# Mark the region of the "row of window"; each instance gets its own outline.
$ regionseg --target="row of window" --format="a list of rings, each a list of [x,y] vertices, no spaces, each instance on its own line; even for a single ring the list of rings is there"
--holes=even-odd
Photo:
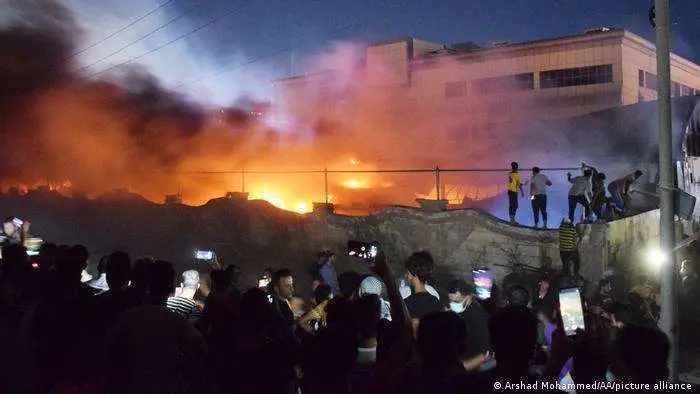
[[[540,89],[546,89],[573,86],[579,86],[609,83],[613,82],[613,73],[612,64],[544,71],[539,73],[540,83]],[[535,90],[535,73],[523,73],[519,74],[477,79],[472,81],[472,86],[479,94],[487,94]],[[466,97],[467,89],[467,81],[457,81],[445,83],[445,98]]]
[[[658,79],[656,75],[643,70],[639,70],[639,87],[644,87],[654,91],[658,90]],[[672,82],[671,93],[672,97],[692,96],[698,93],[700,93],[700,89],[696,89],[676,82]]]

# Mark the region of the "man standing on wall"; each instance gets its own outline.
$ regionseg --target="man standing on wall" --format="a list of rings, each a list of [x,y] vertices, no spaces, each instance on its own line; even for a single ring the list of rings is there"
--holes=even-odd
[[[539,167],[535,167],[531,170],[533,174],[530,182],[530,186],[533,213],[534,215],[534,227],[538,228],[540,212],[543,220],[543,228],[547,229],[547,199],[546,188],[551,186],[553,184],[546,175],[542,174]]]
[[[567,173],[567,179],[572,185],[570,189],[568,198],[569,216],[570,223],[574,223],[575,219],[575,211],[578,204],[583,205],[584,211],[585,221],[588,221],[590,217],[590,201],[592,197],[592,186],[591,182],[592,172],[590,169],[585,169],[582,176],[572,177],[571,173]]]
[[[603,219],[603,205],[605,204],[606,196],[605,185],[606,175],[600,172],[595,168],[584,163],[582,163],[582,167],[584,170],[588,169],[592,171],[592,176],[591,180],[592,186],[592,198],[590,206],[592,211],[598,220]]]
[[[521,181],[520,174],[518,170],[519,166],[517,162],[511,162],[511,171],[508,177],[508,186],[509,208],[509,215],[511,224],[517,224],[515,220],[515,216],[518,208],[518,189],[520,192],[522,197],[524,197],[523,183],[522,185]]]

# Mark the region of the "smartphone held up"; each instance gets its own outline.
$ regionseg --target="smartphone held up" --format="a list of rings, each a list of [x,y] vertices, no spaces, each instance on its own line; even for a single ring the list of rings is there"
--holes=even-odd
[[[583,305],[579,287],[575,287],[573,288],[565,288],[559,290],[559,300],[561,316],[564,330],[567,336],[575,336],[578,330],[585,330],[585,325],[583,309]]]
[[[377,242],[368,243],[359,241],[349,241],[347,245],[347,252],[348,256],[356,258],[360,260],[371,266],[373,266],[376,257],[379,251],[379,243]]]
[[[214,253],[212,250],[208,250],[197,249],[194,253],[195,260],[202,261],[212,261],[214,258]]]
[[[490,298],[492,290],[493,282],[493,277],[491,269],[487,268],[483,268],[479,269],[472,269],[472,278],[476,289],[476,293],[477,297],[481,300],[486,300]]]

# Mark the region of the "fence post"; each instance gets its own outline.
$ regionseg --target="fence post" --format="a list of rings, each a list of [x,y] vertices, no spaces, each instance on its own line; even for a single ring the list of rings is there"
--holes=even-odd
[[[436,200],[440,200],[441,199],[441,195],[440,188],[441,188],[440,181],[440,169],[438,164],[435,169],[435,174],[436,194]]]
[[[243,168],[241,171],[241,181],[242,193],[245,193],[245,171]]]
[[[324,169],[324,186],[325,200],[325,204],[328,205],[329,203],[328,181],[328,171],[326,166]]]

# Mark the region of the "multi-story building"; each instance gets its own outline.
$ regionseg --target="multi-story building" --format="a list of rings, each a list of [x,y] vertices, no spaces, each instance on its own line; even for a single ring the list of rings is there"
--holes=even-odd
[[[411,38],[403,38],[371,45],[365,49],[364,70],[372,70],[371,85],[382,90],[385,98],[391,98],[385,109],[390,112],[403,112],[400,108],[417,107],[419,112],[449,114],[454,113],[463,118],[468,114],[472,124],[492,124],[494,112],[499,114],[499,122],[517,121],[548,118],[569,118],[619,106],[656,99],[656,60],[654,44],[629,31],[601,28],[578,35],[520,43],[496,43],[485,49],[470,43],[448,46]],[[352,86],[337,91],[338,74],[350,75],[358,70],[347,70],[287,78],[277,81],[282,98],[296,97],[286,101],[294,114],[331,115],[338,102],[342,103],[346,94],[352,94]],[[700,91],[700,66],[673,53],[671,57],[672,94],[676,97],[693,95]],[[465,127],[465,119],[454,119],[453,124],[446,119],[445,132],[460,134]],[[415,116],[415,108],[410,111]]]
[[[402,38],[368,46],[358,67],[287,78],[276,82],[280,98],[299,124],[318,127],[320,120],[345,129],[348,139],[360,135],[360,142],[346,144],[367,150],[372,160],[414,167],[439,164],[443,167],[505,168],[512,159],[525,167],[534,165],[558,167],[577,165],[583,160],[595,160],[610,171],[611,179],[627,170],[631,160],[616,153],[601,158],[599,145],[634,147],[634,139],[646,139],[655,111],[622,111],[614,116],[586,116],[582,123],[568,120],[657,98],[655,44],[626,30],[600,28],[578,35],[520,43],[497,43],[485,48],[469,43],[448,46],[411,38]],[[672,93],[674,97],[694,95],[700,93],[700,66],[673,53],[671,63]],[[464,195],[475,200],[503,192],[503,173],[470,174],[445,180],[446,184],[480,186]],[[587,141],[585,133],[600,136],[602,130],[612,130],[621,136],[606,134],[604,140]],[[574,143],[570,137],[571,132],[585,135]],[[376,163],[390,168],[396,165]],[[637,131],[630,138],[630,128]]]

